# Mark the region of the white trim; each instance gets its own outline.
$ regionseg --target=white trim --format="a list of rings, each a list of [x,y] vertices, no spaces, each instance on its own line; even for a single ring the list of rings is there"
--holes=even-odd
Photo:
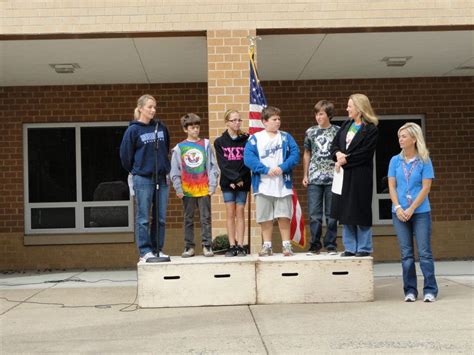
[[[127,201],[82,201],[82,171],[81,148],[81,127],[108,127],[127,126],[128,122],[120,122],[94,122],[72,123],[29,123],[23,125],[23,167],[24,189],[24,222],[25,234],[32,236],[36,235],[75,234],[103,233],[118,232],[133,232],[133,222],[134,218],[132,198]],[[28,130],[42,128],[70,128],[75,128],[76,190],[76,202],[70,202],[29,203],[28,150]],[[34,208],[75,208],[75,228],[36,229],[32,229],[31,220],[31,210]],[[127,207],[128,211],[128,227],[120,227],[86,228],[84,225],[84,208],[89,207]]]

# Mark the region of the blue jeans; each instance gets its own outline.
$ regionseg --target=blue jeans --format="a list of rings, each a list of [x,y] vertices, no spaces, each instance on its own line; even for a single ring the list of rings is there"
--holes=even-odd
[[[424,283],[423,294],[430,293],[437,297],[438,292],[438,288],[435,276],[434,263],[431,248],[431,235],[432,225],[430,212],[414,214],[408,222],[402,222],[397,218],[395,213],[392,213],[393,224],[396,232],[400,248],[403,277],[404,291],[405,295],[412,293],[416,296],[418,295],[417,286],[417,279],[415,266],[414,247],[414,239],[416,242],[420,263],[420,267],[424,277]]]
[[[311,237],[310,244],[318,249],[321,249],[322,222],[323,214],[323,200],[324,202],[324,214],[326,221],[327,230],[324,239],[324,247],[327,249],[336,249],[337,246],[336,242],[337,234],[337,220],[329,217],[331,210],[331,197],[332,199],[331,185],[322,185],[308,184],[308,212],[310,220],[310,225]]]
[[[167,206],[169,194],[169,188],[165,176],[160,176],[158,181],[159,185],[158,196],[159,218],[159,230],[157,239],[156,216],[156,186],[153,177],[148,177],[133,175],[133,186],[135,194],[136,203],[135,220],[135,240],[141,257],[148,252],[157,253],[163,249],[165,234],[165,227]],[[152,214],[152,222],[150,227],[150,211]]]
[[[353,253],[361,252],[365,252],[372,253],[372,230],[371,226],[351,225],[343,225],[343,230],[342,237],[344,246],[346,251]]]

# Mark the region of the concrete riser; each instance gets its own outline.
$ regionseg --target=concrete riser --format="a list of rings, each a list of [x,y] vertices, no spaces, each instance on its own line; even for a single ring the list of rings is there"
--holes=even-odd
[[[373,261],[372,257],[362,258],[342,258],[338,256],[308,256],[304,254],[297,254],[291,258],[278,255],[267,257],[248,256],[244,258],[226,258],[222,256],[207,258],[201,256],[185,259],[173,257],[171,263],[138,263],[138,303],[141,308],[205,306],[256,304],[336,302],[350,302],[373,301],[374,297],[373,274]]]
[[[266,259],[256,262],[257,304],[291,303],[313,303],[336,302],[354,302],[373,301],[374,297],[373,274],[373,263],[372,258],[341,258],[329,260],[314,259],[306,261],[302,258],[293,257],[277,260]]]

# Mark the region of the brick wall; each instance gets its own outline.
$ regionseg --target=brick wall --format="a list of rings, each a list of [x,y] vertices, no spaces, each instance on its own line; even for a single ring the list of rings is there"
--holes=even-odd
[[[248,117],[249,101],[249,41],[247,35],[256,36],[255,31],[243,30],[217,30],[207,32],[208,66],[209,120],[209,130],[212,140],[221,135],[226,128],[223,117],[225,111],[229,109],[238,110],[243,118]],[[226,225],[226,210],[220,189],[212,198],[213,235],[227,234]],[[256,252],[256,248],[261,244],[260,229],[253,218],[251,223],[250,242],[253,252]],[[248,131],[248,120],[243,120],[242,129]]]
[[[282,130],[289,130],[302,148],[305,130],[315,123],[312,109],[318,100],[325,99],[335,102],[336,116],[346,116],[347,101],[350,94],[357,92],[366,94],[370,99],[376,113],[380,115],[413,114],[424,114],[426,121],[426,141],[431,153],[436,176],[430,197],[433,209],[433,221],[451,221],[474,220],[474,167],[469,163],[474,157],[474,142],[472,134],[474,130],[474,77],[452,77],[446,78],[363,79],[345,80],[262,82],[269,103],[278,106],[282,111]],[[296,173],[298,182],[302,177],[302,164]],[[300,194],[305,202],[304,193]]]
[[[472,24],[472,2],[467,0],[447,1],[434,0],[400,1],[341,0],[285,1],[262,0],[193,1],[189,0],[171,1],[122,0],[118,1],[72,1],[68,0],[12,1],[0,1],[0,18],[2,22],[2,33],[14,34],[118,32],[163,31],[175,31],[255,28],[263,29],[272,28],[327,28],[350,27],[459,25]]]
[[[138,97],[145,93],[153,95],[158,101],[157,114],[173,133],[171,139],[171,147],[186,137],[180,126],[180,117],[186,112],[195,112],[203,118],[202,135],[208,137],[207,112],[207,83],[188,83],[190,84],[122,85],[104,85],[21,87],[0,88],[0,133],[2,141],[0,148],[0,216],[0,232],[16,232],[23,231],[23,170],[22,123],[69,122],[124,121],[128,121],[133,118],[133,111]],[[169,208],[169,228],[178,228],[182,226],[181,204],[172,197]]]
[[[21,269],[91,267],[118,267],[133,266],[136,261],[136,251],[133,243],[109,245],[23,246],[23,170],[22,123],[45,122],[129,121],[137,98],[144,93],[150,93],[158,99],[158,114],[171,130],[172,145],[184,138],[178,119],[184,112],[195,112],[204,118],[201,136],[208,136],[208,110],[207,83],[190,84],[140,85],[104,85],[41,87],[4,87],[0,89],[0,269]],[[474,142],[471,135],[474,130],[473,77],[453,77],[449,78],[427,78],[299,81],[291,82],[263,82],[268,102],[282,108],[282,129],[290,131],[301,147],[305,129],[313,124],[312,106],[321,98],[334,101],[337,115],[345,115],[346,99],[351,93],[360,92],[367,94],[378,114],[425,114],[427,143],[430,149],[436,176],[430,197],[433,210],[433,245],[435,258],[460,258],[473,257],[473,214],[474,169],[470,163],[474,157]],[[181,205],[172,191],[168,213],[168,234],[167,251],[177,256],[182,250],[182,226]],[[374,238],[375,260],[395,260],[399,258],[395,237],[383,236]],[[306,210],[305,189],[297,185],[304,213]],[[296,182],[301,181],[302,169],[301,163],[296,172]]]

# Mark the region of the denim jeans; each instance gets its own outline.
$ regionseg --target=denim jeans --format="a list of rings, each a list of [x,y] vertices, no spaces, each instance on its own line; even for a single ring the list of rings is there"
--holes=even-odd
[[[371,226],[351,225],[343,225],[343,230],[342,237],[345,250],[352,253],[365,252],[372,253],[372,230]]]
[[[236,190],[238,191],[233,190],[235,191],[222,191],[223,195],[224,202],[227,203],[234,203],[238,205],[245,205],[247,199],[248,191],[244,191]]]
[[[169,187],[165,176],[160,176],[158,180],[159,186],[158,194],[159,220],[159,230],[157,239],[156,214],[156,185],[153,177],[148,177],[133,175],[133,186],[135,194],[136,203],[135,220],[135,240],[141,257],[148,252],[157,253],[163,249],[165,234],[165,227],[167,206],[169,194]],[[150,211],[152,222],[150,227]]]
[[[184,230],[185,246],[186,248],[195,247],[194,236],[194,219],[196,204],[199,209],[201,229],[201,234],[202,244],[208,246],[212,245],[211,222],[211,213],[210,196],[197,197],[193,197],[183,196],[184,216]]]
[[[323,202],[324,200],[324,214],[327,228],[324,240],[324,247],[327,249],[336,249],[337,245],[336,243],[337,233],[337,220],[330,217],[332,192],[331,191],[331,185],[322,185],[308,184],[308,211],[310,222],[310,227],[311,237],[310,244],[318,249],[322,247],[320,239],[322,234]]]
[[[431,235],[432,225],[430,212],[422,213],[413,214],[410,220],[406,222],[402,222],[397,218],[395,213],[392,214],[393,223],[397,236],[400,248],[403,277],[404,291],[405,295],[412,293],[416,296],[418,295],[417,286],[417,279],[415,266],[414,247],[414,239],[416,243],[420,262],[420,267],[424,277],[424,283],[423,294],[430,293],[437,297],[438,292],[438,288],[435,275],[434,263],[431,248]]]

